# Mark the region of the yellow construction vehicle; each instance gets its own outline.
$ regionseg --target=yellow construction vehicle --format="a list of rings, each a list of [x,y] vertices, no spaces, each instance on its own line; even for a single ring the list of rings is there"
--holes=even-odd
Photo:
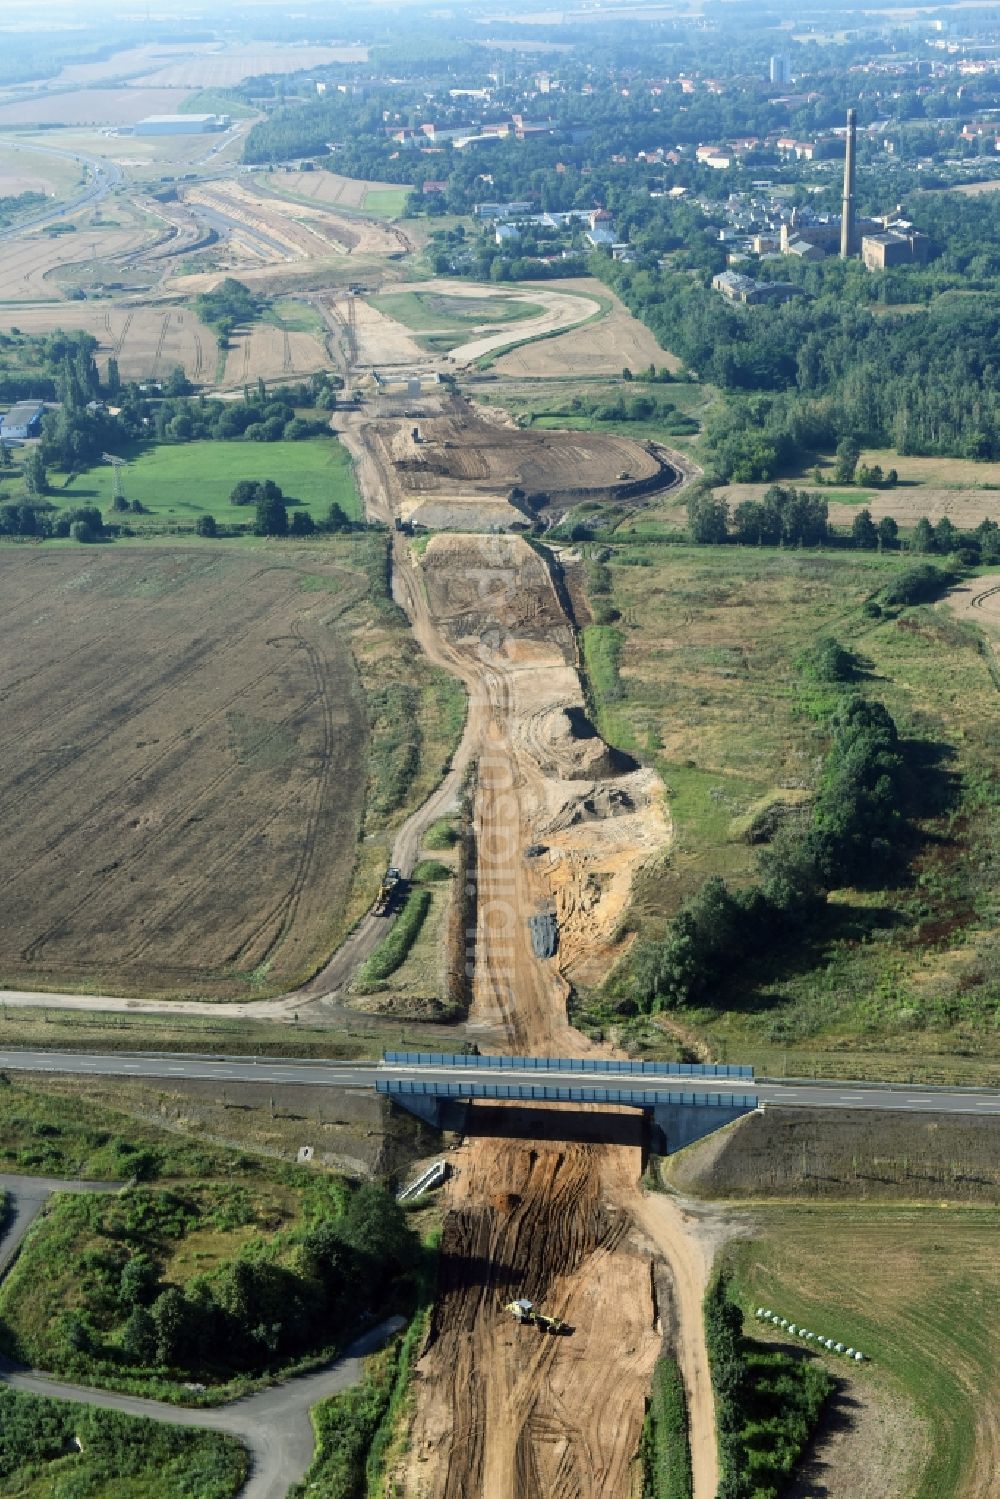
[[[529,1299],[521,1298],[505,1305],[505,1310],[511,1314],[517,1321],[523,1324],[535,1324],[540,1330],[555,1334],[561,1333],[566,1325],[561,1317],[547,1315],[539,1311]]]

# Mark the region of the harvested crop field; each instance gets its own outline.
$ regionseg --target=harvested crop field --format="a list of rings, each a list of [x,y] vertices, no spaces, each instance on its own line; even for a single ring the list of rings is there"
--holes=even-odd
[[[177,113],[190,89],[161,87],[139,88],[92,88],[57,94],[40,94],[0,104],[0,128],[13,128],[27,125],[52,124],[75,126],[107,126],[133,124],[149,115]]]
[[[101,228],[81,224],[76,232],[53,238],[42,235],[28,236],[7,242],[0,260],[0,301],[38,300],[43,301],[59,301],[62,296],[57,274],[72,266],[95,267],[133,251],[149,238],[148,232],[138,229]]]
[[[223,380],[224,386],[239,387],[258,378],[271,379],[306,375],[329,368],[330,359],[321,339],[309,332],[288,330],[259,322],[248,329],[238,331],[230,338]]]
[[[5,551],[0,556],[0,594],[4,602],[3,761],[9,768],[1,807],[5,849],[0,971],[5,982],[29,988],[104,985],[134,992],[244,994],[259,981],[290,984],[316,965],[347,898],[364,791],[366,719],[346,631],[330,628],[367,586],[342,549],[340,564],[323,551],[226,551],[211,547]]]
[[[602,301],[612,303],[611,309],[595,322],[555,337],[524,345],[500,356],[492,366],[495,371],[503,375],[534,377],[556,376],[617,375],[626,367],[634,371],[646,370],[651,364],[674,371],[680,369],[681,361],[660,346],[651,331],[630,313],[623,303],[600,283],[586,279],[543,283],[546,289],[599,296]],[[520,283],[529,294],[532,283]]]
[[[981,487],[963,487],[961,482],[952,485],[934,484],[933,478],[897,488],[878,490],[860,488],[850,504],[839,498],[829,499],[829,519],[833,526],[849,529],[859,509],[866,507],[876,521],[885,516],[892,516],[903,529],[910,529],[922,516],[935,523],[946,516],[958,527],[972,529],[985,519],[1000,520],[1000,490],[992,486],[1000,482],[1000,465],[975,465]],[[770,486],[760,483],[736,483],[715,489],[716,496],[727,500],[732,510],[745,499],[759,500]],[[807,489],[816,490],[808,477],[790,482]],[[836,492],[838,497],[852,492],[840,487]],[[684,519],[680,505],[677,511],[678,524]]]
[[[0,198],[19,196],[28,192],[48,194],[54,190],[50,179],[27,172],[20,173],[0,171]]]
[[[946,596],[944,602],[959,616],[994,635],[1000,630],[1000,574],[991,574],[970,579],[953,588]]]
[[[192,47],[192,57],[169,63],[144,76],[141,81],[144,88],[152,87],[194,89],[232,88],[248,78],[256,78],[271,74],[287,74],[337,63],[365,62],[368,50],[365,46],[276,45],[227,45],[214,51],[202,51]]]
[[[277,170],[268,174],[268,186],[296,197],[308,198],[319,204],[357,212],[363,210],[368,192],[398,191],[398,184],[372,182],[343,176],[334,172],[319,170],[307,173]]]
[[[209,382],[215,377],[216,337],[197,318],[187,307],[146,305],[133,307],[117,305],[72,302],[44,307],[0,308],[0,330],[7,331],[15,325],[25,334],[42,334],[62,330],[81,330],[98,339],[98,362],[103,371],[107,357],[115,356],[124,380],[165,376],[175,365],[182,365],[189,379],[196,383]]]

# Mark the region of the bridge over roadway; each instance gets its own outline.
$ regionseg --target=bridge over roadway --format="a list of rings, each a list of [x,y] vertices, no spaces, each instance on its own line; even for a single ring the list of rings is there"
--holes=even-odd
[[[983,1089],[936,1088],[909,1084],[893,1085],[806,1079],[754,1079],[751,1069],[557,1058],[491,1058],[456,1056],[445,1062],[439,1053],[387,1053],[382,1062],[307,1061],[291,1058],[221,1056],[180,1053],[91,1053],[7,1048],[0,1050],[0,1070],[159,1079],[164,1081],[207,1080],[230,1089],[241,1084],[258,1083],[368,1089],[395,1082],[567,1088],[639,1089],[754,1096],[758,1106],[803,1107],[826,1110],[861,1109],[988,1116],[1000,1123],[1000,1091]]]

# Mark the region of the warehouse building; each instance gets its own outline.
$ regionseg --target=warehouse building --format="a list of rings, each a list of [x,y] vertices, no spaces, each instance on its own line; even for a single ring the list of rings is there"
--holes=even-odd
[[[0,439],[20,441],[28,440],[40,436],[41,424],[45,409],[44,404],[37,402],[22,402],[11,408],[4,416],[0,417]]]
[[[230,122],[230,117],[225,115],[220,116],[212,114],[175,114],[171,115],[153,115],[137,122],[130,132],[136,136],[161,136],[203,134],[227,128]]]

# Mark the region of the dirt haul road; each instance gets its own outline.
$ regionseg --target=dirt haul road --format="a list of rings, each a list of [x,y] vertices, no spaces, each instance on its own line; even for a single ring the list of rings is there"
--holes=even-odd
[[[650,1252],[680,1232],[680,1225],[640,1216],[641,1139],[636,1117],[600,1111],[561,1118],[558,1112],[476,1107],[460,1152],[443,1235],[441,1284],[427,1349],[417,1369],[415,1414],[409,1451],[395,1476],[403,1494],[451,1499],[610,1499],[632,1493],[633,1467],[654,1362],[660,1349]],[[396,588],[428,653],[463,677],[470,694],[470,733],[477,750],[477,904],[473,1022],[502,1027],[511,1049],[578,1055],[594,1049],[566,1020],[566,972],[595,975],[607,966],[610,943],[636,867],[667,842],[669,831],[657,779],[610,752],[587,725],[575,663],[573,635],[543,559],[518,537],[432,538],[417,574],[402,540],[397,541]],[[702,1269],[671,1244],[678,1343],[690,1389],[697,1499],[711,1499],[716,1485],[712,1400],[701,1333]],[[567,1321],[573,1332],[557,1338],[516,1324],[503,1307],[521,1295]],[[532,950],[527,918],[540,910],[555,910],[559,929],[559,961],[537,959]]]

